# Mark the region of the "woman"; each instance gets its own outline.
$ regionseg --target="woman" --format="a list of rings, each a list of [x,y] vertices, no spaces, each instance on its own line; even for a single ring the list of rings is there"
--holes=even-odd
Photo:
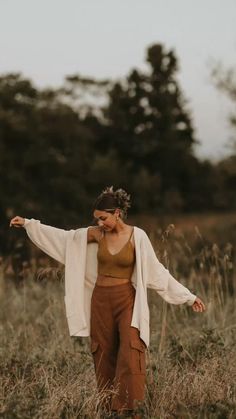
[[[116,388],[116,392],[107,401],[107,406],[115,412],[134,411],[136,401],[144,400],[145,376],[145,350],[149,344],[149,310],[147,300],[147,288],[152,288],[168,302],[174,304],[188,303],[194,311],[201,312],[205,310],[203,302],[185,287],[173,278],[167,269],[158,261],[151,243],[146,233],[140,228],[126,224],[127,211],[130,206],[130,197],[122,188],[114,191],[112,187],[107,187],[96,199],[93,210],[93,215],[97,225],[68,231],[41,224],[39,220],[27,219],[18,216],[11,219],[10,226],[19,227],[24,226],[29,237],[36,246],[58,261],[65,264],[65,301],[68,324],[71,336],[91,336],[91,350],[93,357],[97,382],[99,390]]]

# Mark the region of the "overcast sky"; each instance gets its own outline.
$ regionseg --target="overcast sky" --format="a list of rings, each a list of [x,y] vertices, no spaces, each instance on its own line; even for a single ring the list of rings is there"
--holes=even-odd
[[[174,48],[180,63],[179,79],[192,113],[196,135],[201,143],[196,149],[197,156],[217,159],[229,153],[226,145],[232,135],[227,119],[234,106],[212,86],[210,78],[210,62],[219,60],[227,67],[236,67],[236,0],[228,0],[102,0],[0,0],[0,73],[13,72],[22,72],[24,76],[30,77],[37,86],[41,87],[61,85],[65,75],[77,73],[98,78],[116,78],[127,74],[134,67],[144,68],[145,51],[148,46],[154,43],[163,43],[168,50]]]

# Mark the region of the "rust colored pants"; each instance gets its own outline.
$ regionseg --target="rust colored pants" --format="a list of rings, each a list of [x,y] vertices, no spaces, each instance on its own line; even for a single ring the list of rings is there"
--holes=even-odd
[[[113,396],[109,398],[108,408],[114,410],[121,411],[135,408],[135,400],[141,401],[144,399],[146,367],[145,362],[145,352],[146,346],[139,335],[139,330],[131,326],[131,322],[135,296],[135,289],[130,282],[125,284],[112,286],[101,286],[95,285],[93,292],[91,304],[91,350],[93,357],[98,388],[98,390],[109,390],[114,388],[116,393],[118,388],[118,394],[113,393]]]

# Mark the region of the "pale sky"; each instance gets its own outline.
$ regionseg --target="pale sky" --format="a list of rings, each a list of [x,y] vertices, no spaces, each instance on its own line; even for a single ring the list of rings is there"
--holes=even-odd
[[[232,104],[212,86],[210,78],[210,62],[220,61],[227,67],[236,67],[236,0],[230,0],[70,0],[0,0],[0,74],[11,72],[21,72],[26,77],[30,78],[38,87],[59,86],[66,75],[78,73],[83,76],[89,76],[97,78],[115,78],[125,76],[133,68],[144,68],[145,52],[146,48],[154,43],[163,43],[167,49],[174,49],[179,60],[180,70],[178,77],[191,110],[197,137],[201,143],[196,149],[196,153],[199,157],[217,159],[230,153],[226,146],[233,133],[227,120],[228,115],[234,109]]]

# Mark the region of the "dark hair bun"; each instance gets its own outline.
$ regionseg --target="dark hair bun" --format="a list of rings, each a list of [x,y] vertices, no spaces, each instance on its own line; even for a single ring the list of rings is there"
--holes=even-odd
[[[111,186],[104,189],[103,193],[109,193],[113,195],[117,203],[117,207],[118,207],[126,213],[127,213],[128,209],[129,208],[131,207],[131,203],[130,196],[124,189],[120,188],[114,191],[113,186]]]
[[[120,188],[116,190],[113,189],[113,186],[109,186],[104,189],[95,202],[94,208],[96,209],[107,210],[111,210],[116,208],[120,208],[122,218],[126,218],[127,214],[128,208],[132,207],[131,206],[130,196],[124,189]]]

